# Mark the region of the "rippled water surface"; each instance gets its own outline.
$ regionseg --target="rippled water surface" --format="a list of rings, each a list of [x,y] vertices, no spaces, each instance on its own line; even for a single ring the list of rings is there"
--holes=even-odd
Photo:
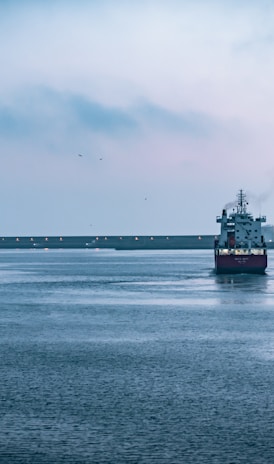
[[[33,250],[0,252],[0,401],[0,464],[123,463],[216,463],[221,464],[274,463],[274,253],[270,251],[268,273],[264,276],[216,276],[213,272],[213,253],[209,251],[128,252],[84,250],[78,251]]]

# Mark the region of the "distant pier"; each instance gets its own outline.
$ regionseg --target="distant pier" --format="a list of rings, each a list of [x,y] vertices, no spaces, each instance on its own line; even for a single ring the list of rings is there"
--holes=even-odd
[[[137,235],[135,236],[12,236],[0,237],[0,249],[63,249],[106,248],[120,250],[150,250],[195,249],[213,249],[215,236],[213,235],[169,235],[151,235],[149,236]]]

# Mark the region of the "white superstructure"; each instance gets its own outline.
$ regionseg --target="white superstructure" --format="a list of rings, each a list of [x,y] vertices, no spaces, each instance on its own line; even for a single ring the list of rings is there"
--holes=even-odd
[[[221,217],[217,217],[217,222],[221,224],[221,230],[218,243],[218,248],[231,249],[239,249],[264,248],[265,246],[261,224],[266,221],[266,216],[261,216],[254,219],[252,215],[247,212],[247,205],[246,196],[241,189],[238,195],[238,202],[231,214],[227,215],[227,210],[224,209]]]

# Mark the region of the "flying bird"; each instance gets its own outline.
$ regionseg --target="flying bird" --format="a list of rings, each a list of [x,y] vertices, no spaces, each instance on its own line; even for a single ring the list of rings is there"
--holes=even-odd
[[[83,157],[83,155],[82,154],[78,154],[79,157]]]

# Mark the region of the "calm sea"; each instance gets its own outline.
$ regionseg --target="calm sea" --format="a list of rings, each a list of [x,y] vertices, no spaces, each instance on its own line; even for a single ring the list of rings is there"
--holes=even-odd
[[[229,464],[274,463],[274,253],[270,251],[268,273],[264,276],[216,276],[213,272],[213,253],[209,251],[165,251],[159,252],[92,250],[71,251],[34,250],[30,251],[1,251],[0,258],[0,414],[0,464],[24,464],[147,463],[186,464],[190,463]]]

